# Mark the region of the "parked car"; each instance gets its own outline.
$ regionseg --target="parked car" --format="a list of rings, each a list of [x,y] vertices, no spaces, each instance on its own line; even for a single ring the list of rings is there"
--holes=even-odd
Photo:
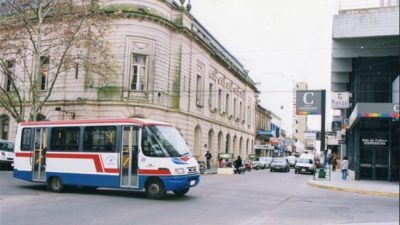
[[[251,168],[257,170],[261,169],[260,168],[260,164],[258,160],[255,160],[251,161]]]
[[[0,165],[1,169],[3,166],[13,166],[14,158],[14,145],[12,142],[0,139]]]
[[[294,156],[289,156],[285,157],[287,158],[289,162],[291,167],[295,167],[296,161],[296,157]]]
[[[259,157],[259,160],[261,168],[270,168],[271,160],[272,162],[272,157]]]
[[[297,161],[296,165],[295,166],[295,173],[300,173],[305,172],[309,173],[314,174],[315,170],[315,165],[314,156],[312,155],[306,154],[302,154]]]
[[[273,158],[271,163],[270,170],[272,172],[276,171],[280,171],[289,172],[290,170],[290,164],[288,160],[284,157],[277,157]]]

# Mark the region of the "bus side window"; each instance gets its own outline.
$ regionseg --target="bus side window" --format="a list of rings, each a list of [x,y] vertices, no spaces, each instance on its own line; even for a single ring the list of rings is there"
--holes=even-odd
[[[94,126],[90,127],[85,127],[84,132],[84,146],[83,151],[94,152],[115,152],[116,134],[116,127],[114,126]]]
[[[78,127],[54,127],[56,128],[52,128],[51,133],[50,150],[63,151],[77,151],[79,150],[79,146],[77,141],[75,140],[79,140],[80,134],[80,128]]]
[[[30,151],[32,147],[33,134],[32,131],[34,131],[30,128],[23,128],[22,132],[21,143],[21,147],[20,147],[22,151]]]

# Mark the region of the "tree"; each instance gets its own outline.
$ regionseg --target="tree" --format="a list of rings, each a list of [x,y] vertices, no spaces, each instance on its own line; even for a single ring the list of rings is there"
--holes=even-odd
[[[27,115],[29,121],[35,121],[41,110],[53,92],[55,83],[61,74],[68,72],[77,65],[83,66],[86,74],[96,74],[99,80],[105,81],[111,78],[115,72],[112,57],[110,53],[109,43],[105,38],[109,25],[107,17],[102,14],[95,0],[2,0],[0,7],[0,72],[3,76],[0,88],[0,108],[2,107],[18,122],[24,121]]]

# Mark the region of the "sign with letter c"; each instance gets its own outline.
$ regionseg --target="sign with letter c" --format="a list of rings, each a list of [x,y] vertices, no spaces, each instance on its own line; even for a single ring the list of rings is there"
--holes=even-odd
[[[322,95],[322,91],[320,90],[314,91],[316,90],[297,90],[296,93],[296,115],[321,115]]]

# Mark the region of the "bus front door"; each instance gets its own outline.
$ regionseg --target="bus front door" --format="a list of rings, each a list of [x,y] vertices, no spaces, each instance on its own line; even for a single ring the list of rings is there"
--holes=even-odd
[[[33,181],[44,182],[46,181],[45,171],[46,167],[46,147],[47,143],[46,142],[47,138],[46,131],[44,128],[36,128],[35,131],[34,148],[32,156],[32,179]]]
[[[132,188],[138,187],[138,155],[139,135],[139,131],[138,127],[127,126],[122,129],[123,133],[121,143],[122,141],[122,147],[120,157],[120,183],[121,187],[125,187]]]

